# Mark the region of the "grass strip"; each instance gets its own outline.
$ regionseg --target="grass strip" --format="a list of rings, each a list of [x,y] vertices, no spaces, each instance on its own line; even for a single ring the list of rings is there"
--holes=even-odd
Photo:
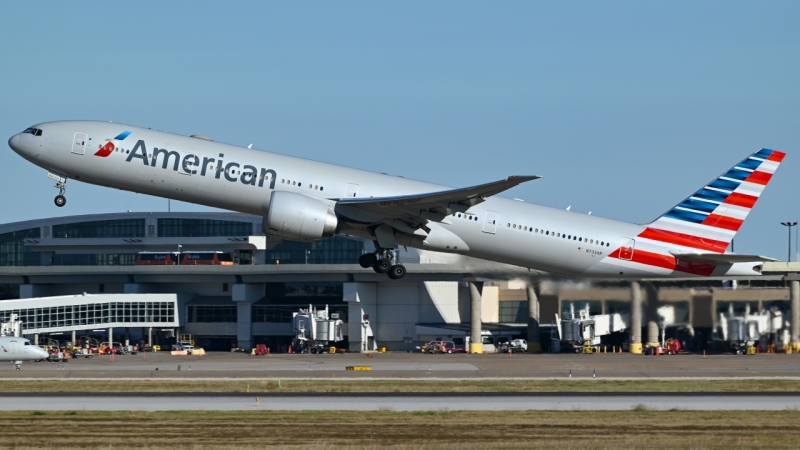
[[[800,440],[800,412],[792,410],[751,412],[743,411],[658,411],[636,408],[630,411],[609,412],[575,411],[471,412],[454,411],[398,412],[387,410],[365,412],[351,411],[296,412],[264,411],[87,412],[83,411],[55,412],[32,411],[0,413],[3,435],[0,448],[56,448],[60,449],[131,448],[163,449],[180,448],[206,449],[273,448],[347,449],[439,449],[598,448],[795,448]]]
[[[282,392],[293,393],[460,393],[584,392],[800,392],[800,382],[791,380],[585,380],[367,380],[341,379],[293,380],[139,380],[80,380],[58,379],[54,380],[3,380],[0,384],[0,393],[91,393],[167,393],[171,392],[208,393]]]

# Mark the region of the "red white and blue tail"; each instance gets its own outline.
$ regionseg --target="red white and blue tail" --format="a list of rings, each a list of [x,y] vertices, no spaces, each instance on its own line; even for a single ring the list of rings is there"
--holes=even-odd
[[[768,149],[762,149],[747,158],[648,225],[646,230],[639,236],[649,239],[711,252],[724,252],[741,226],[785,156],[784,152]]]

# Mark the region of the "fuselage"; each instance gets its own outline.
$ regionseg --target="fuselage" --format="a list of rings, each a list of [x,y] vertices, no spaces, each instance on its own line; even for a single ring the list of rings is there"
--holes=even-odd
[[[333,207],[342,198],[387,197],[443,191],[449,187],[315,161],[116,123],[88,121],[62,121],[35,125],[41,133],[21,133],[8,140],[12,149],[29,161],[63,177],[93,184],[252,214],[267,216],[272,191],[295,192],[327,202]],[[461,254],[538,270],[576,276],[612,278],[641,278],[741,275],[759,275],[758,266],[752,263],[718,264],[682,264],[669,252],[697,250],[683,245],[646,238],[648,227],[492,195],[463,213],[455,213],[443,221],[428,223],[431,228],[442,227],[465,243],[461,248],[437,248],[433,250]],[[362,231],[342,229],[341,233],[367,239]]]
[[[27,339],[19,337],[9,336],[0,336],[0,362],[35,361],[45,359],[48,355],[45,350],[33,344]]]

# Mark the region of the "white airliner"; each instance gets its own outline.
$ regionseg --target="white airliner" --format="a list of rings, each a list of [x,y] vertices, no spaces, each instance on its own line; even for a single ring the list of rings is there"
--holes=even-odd
[[[40,347],[32,344],[29,340],[24,338],[11,336],[0,336],[0,362],[14,362],[18,371],[23,361],[36,361],[44,359],[48,357],[48,353]]]
[[[220,143],[198,135],[188,137],[115,123],[91,121],[62,121],[37,124],[10,138],[9,146],[25,159],[47,170],[60,191],[54,202],[63,207],[67,179],[263,216],[265,233],[289,240],[313,241],[336,233],[373,240],[378,251],[361,256],[359,264],[395,279],[405,276],[405,267],[394,263],[394,249],[403,246],[470,256],[543,271],[583,277],[643,278],[759,275],[762,262],[772,258],[726,253],[728,246],[786,154],[769,148],[757,151],[649,224],[639,225],[498,197],[498,193],[539,176],[512,176],[500,181],[459,189]]]

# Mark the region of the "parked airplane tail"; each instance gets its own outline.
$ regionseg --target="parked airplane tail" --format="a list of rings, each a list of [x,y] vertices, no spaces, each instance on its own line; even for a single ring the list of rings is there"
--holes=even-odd
[[[666,213],[648,225],[646,230],[639,236],[646,238],[683,246],[695,249],[721,253],[725,251],[785,156],[784,152],[768,149],[763,149],[754,153],[671,209]]]

